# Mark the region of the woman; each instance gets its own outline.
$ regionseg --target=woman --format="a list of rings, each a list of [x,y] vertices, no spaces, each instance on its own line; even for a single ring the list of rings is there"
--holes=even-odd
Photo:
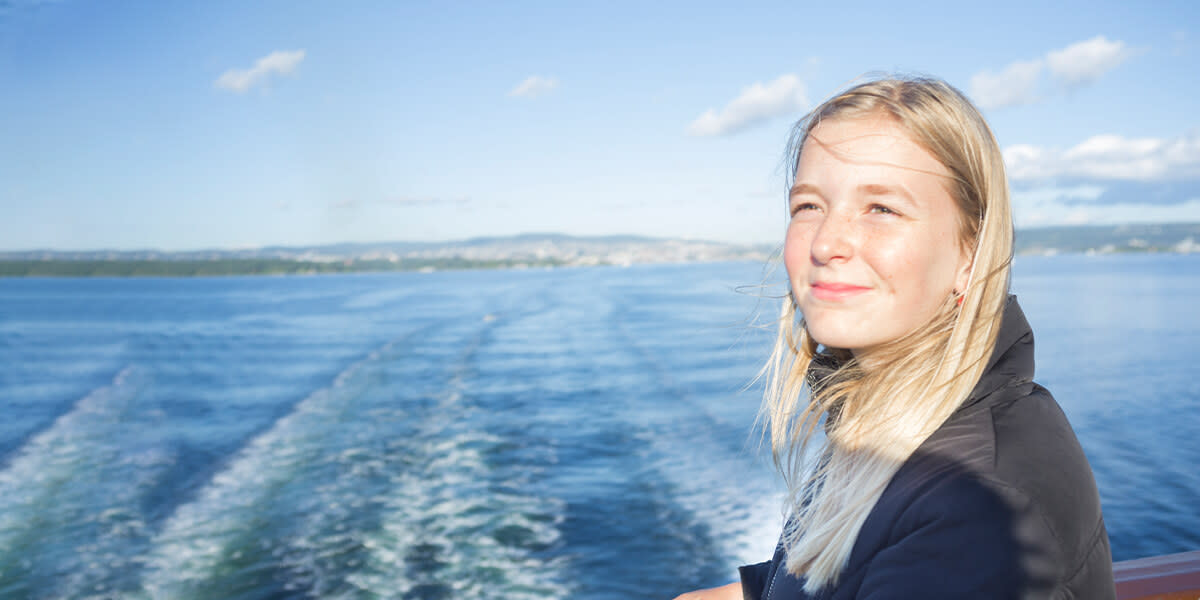
[[[1033,383],[1033,333],[1008,288],[1013,232],[1001,151],[982,116],[961,93],[941,80],[888,79],[860,84],[823,103],[796,126],[784,259],[790,285],[775,351],[766,369],[768,382],[763,412],[776,460],[788,484],[788,520],[772,560],[740,568],[741,581],[679,598],[827,599],[872,598],[1114,598],[1111,558],[1096,487],[1084,454],[1058,405],[1045,389]],[[818,446],[815,460],[803,460],[809,440]]]

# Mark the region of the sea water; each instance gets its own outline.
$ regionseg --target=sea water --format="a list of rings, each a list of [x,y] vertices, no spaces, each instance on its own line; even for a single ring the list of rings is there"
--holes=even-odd
[[[757,263],[728,263],[540,270],[183,279],[0,279],[0,598],[661,598],[734,579],[736,565],[768,559],[780,526],[780,484],[753,428],[760,394],[752,382],[770,347],[782,278]],[[1096,473],[1116,559],[1199,549],[1200,445],[1200,388],[1192,362],[1200,353],[1200,257],[1174,255],[1018,257],[1012,282],[1037,336],[1038,380],[1051,389],[1071,419]]]

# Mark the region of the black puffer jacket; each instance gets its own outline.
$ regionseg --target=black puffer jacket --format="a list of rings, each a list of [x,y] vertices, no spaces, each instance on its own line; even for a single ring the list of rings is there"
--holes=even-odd
[[[1115,598],[1110,549],[1093,475],[1078,442],[1061,409],[1047,390],[1033,383],[1034,355],[1032,332],[1014,297],[1010,297],[1004,314],[1002,328],[987,369],[967,401],[899,469],[866,520],[838,582],[814,596],[803,593],[803,580],[786,572],[784,550],[778,549],[771,561],[740,568],[745,598],[754,600],[837,599],[1019,599],[1068,598],[1103,600]]]

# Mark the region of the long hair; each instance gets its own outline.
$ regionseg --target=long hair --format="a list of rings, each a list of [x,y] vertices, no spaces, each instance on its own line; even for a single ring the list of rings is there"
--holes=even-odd
[[[945,184],[958,209],[960,242],[972,262],[968,288],[947,299],[931,321],[898,339],[871,350],[869,358],[853,356],[847,349],[823,348],[811,336],[790,292],[784,300],[776,345],[764,370],[766,385],[762,413],[775,461],[786,482],[788,517],[782,540],[787,553],[787,571],[806,578],[805,589],[811,593],[835,584],[849,557],[863,523],[894,474],[924,440],[961,406],[980,378],[993,349],[1008,291],[1013,235],[1008,187],[1000,148],[982,115],[961,92],[941,80],[925,78],[891,78],[861,83],[824,102],[795,125],[789,146],[789,187],[794,180],[799,157],[814,128],[822,121],[887,116],[950,172]],[[825,435],[813,455],[807,451],[822,423]]]

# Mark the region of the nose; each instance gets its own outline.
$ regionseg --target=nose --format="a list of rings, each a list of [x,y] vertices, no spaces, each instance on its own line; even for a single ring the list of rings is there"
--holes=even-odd
[[[847,260],[853,254],[854,242],[854,236],[853,225],[849,219],[841,215],[831,214],[822,219],[812,237],[810,253],[811,259],[814,264],[827,264],[831,262]]]

